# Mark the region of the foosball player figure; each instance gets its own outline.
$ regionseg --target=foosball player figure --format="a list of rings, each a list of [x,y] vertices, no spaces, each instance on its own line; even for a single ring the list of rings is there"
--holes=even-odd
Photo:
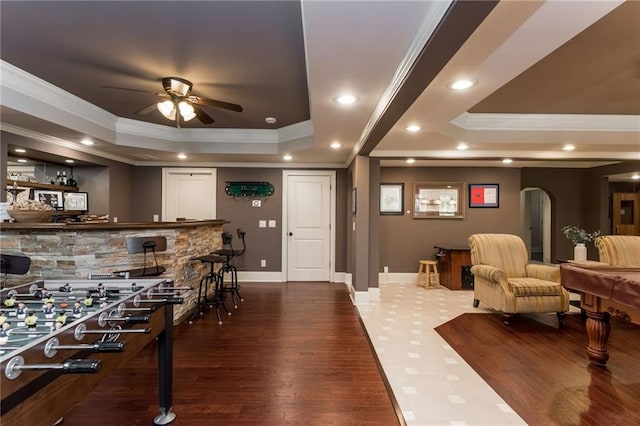
[[[0,345],[4,345],[8,341],[9,335],[9,330],[11,326],[11,322],[8,321],[4,321],[0,327]]]
[[[93,305],[93,298],[91,294],[92,293],[87,293],[83,303],[86,307],[92,307]]]
[[[101,288],[99,288],[97,295],[98,299],[101,300],[105,300],[108,298],[108,294],[107,290],[103,287]]]
[[[15,299],[13,295],[9,295],[3,302],[5,307],[11,308],[15,306]]]
[[[54,331],[58,330],[64,326],[64,323],[59,321],[56,321],[55,323],[52,331]]]
[[[26,304],[22,302],[19,302],[17,307],[16,312],[18,318],[23,319],[26,317],[27,313],[27,311]]]
[[[69,283],[66,283],[58,289],[60,290],[58,291],[66,293],[71,293],[72,291],[71,287],[70,287]]]
[[[141,287],[138,287],[136,283],[135,282],[131,284],[131,291],[134,292],[138,291]]]
[[[38,318],[35,313],[35,311],[29,311],[28,315],[27,316],[24,320],[25,324],[28,328],[36,328]]]
[[[43,309],[43,311],[45,315],[46,318],[53,318],[53,317],[55,313],[55,308],[53,304],[53,302],[48,301]]]
[[[47,288],[42,288],[34,294],[35,297],[42,300],[45,300],[53,296],[45,289]]]
[[[6,317],[4,311],[0,311],[0,325],[1,327],[3,323],[4,324],[7,318]]]
[[[106,301],[101,301],[100,306],[100,308],[104,308],[108,306],[108,302]]]
[[[76,301],[72,310],[72,311],[74,318],[80,318],[82,314],[82,306],[80,302],[78,301]]]
[[[61,310],[58,315],[56,319],[56,323],[61,322],[63,326],[64,325],[65,325],[67,321],[67,316],[65,310]]]

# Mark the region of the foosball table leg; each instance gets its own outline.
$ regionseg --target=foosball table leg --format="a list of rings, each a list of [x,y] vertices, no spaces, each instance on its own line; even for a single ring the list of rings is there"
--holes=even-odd
[[[165,327],[163,331],[158,337],[158,344],[157,348],[158,354],[158,388],[160,414],[154,418],[154,425],[165,425],[174,421],[177,415],[172,412],[172,390],[173,368],[173,303],[165,303]]]

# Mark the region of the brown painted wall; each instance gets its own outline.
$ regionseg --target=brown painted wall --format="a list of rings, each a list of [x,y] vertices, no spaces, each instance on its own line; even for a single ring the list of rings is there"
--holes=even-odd
[[[246,233],[247,251],[243,257],[237,259],[237,265],[241,270],[260,271],[281,271],[282,230],[282,168],[237,168],[219,167],[217,171],[217,218],[228,220],[229,224],[225,225],[225,231],[233,233],[237,242],[236,229],[240,226]],[[162,167],[136,167],[134,181],[135,195],[135,221],[151,221],[154,214],[161,213]],[[335,271],[344,273],[346,266],[346,231],[347,227],[344,213],[347,207],[346,184],[347,171],[339,168],[336,172],[336,207],[337,211],[335,228],[336,246],[336,260]],[[249,199],[234,199],[226,195],[224,188],[227,181],[267,181],[273,183],[275,190],[274,195],[265,200],[260,208],[252,207]],[[271,220],[276,220],[276,228],[258,228],[259,220]],[[260,268],[260,259],[266,259],[267,268]]]
[[[380,271],[387,265],[390,273],[407,272],[416,272],[419,259],[433,259],[436,252],[435,245],[468,247],[467,240],[472,233],[510,233],[519,234],[520,226],[520,170],[505,168],[382,168],[380,182],[403,182],[405,186],[404,197],[404,206],[405,214],[396,216],[380,215]],[[465,182],[465,219],[413,219],[413,182]],[[499,201],[499,208],[468,208],[468,201],[467,187],[468,183],[496,183],[500,184]]]
[[[162,167],[136,167],[134,173],[134,191],[135,195],[134,200],[134,221],[141,222],[153,221],[153,215],[156,214],[161,218],[162,214]]]

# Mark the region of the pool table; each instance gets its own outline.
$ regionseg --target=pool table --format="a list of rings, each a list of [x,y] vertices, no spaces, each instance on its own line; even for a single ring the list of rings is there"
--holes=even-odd
[[[607,348],[607,341],[611,331],[610,319],[612,315],[640,325],[640,267],[629,267],[572,263],[564,263],[560,267],[562,285],[569,290],[581,293],[581,307],[587,313],[586,326],[588,337],[588,344],[587,353],[592,364],[600,366],[605,366],[609,356]]]

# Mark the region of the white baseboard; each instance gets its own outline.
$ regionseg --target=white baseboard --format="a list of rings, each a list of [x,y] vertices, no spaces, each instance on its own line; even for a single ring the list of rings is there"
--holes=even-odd
[[[379,283],[391,284],[394,283],[415,283],[417,279],[417,273],[395,273],[383,272],[379,274]]]
[[[238,271],[238,282],[275,282],[279,283],[283,282],[282,279],[282,273],[279,271],[275,272],[271,271]]]

